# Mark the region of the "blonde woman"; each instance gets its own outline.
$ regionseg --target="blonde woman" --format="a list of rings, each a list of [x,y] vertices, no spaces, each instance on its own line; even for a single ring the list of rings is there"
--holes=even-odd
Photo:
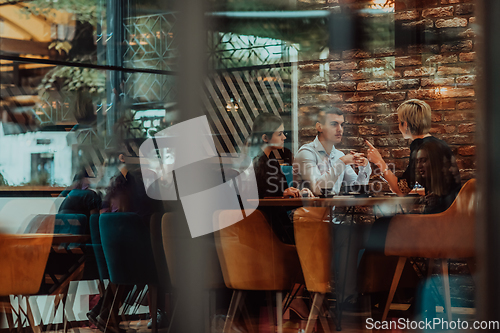
[[[397,109],[399,126],[399,130],[405,139],[411,139],[409,164],[401,177],[398,178],[389,167],[382,157],[378,150],[369,142],[365,141],[369,148],[367,152],[367,158],[379,168],[381,176],[386,179],[392,191],[399,195],[406,195],[412,190],[416,183],[416,153],[421,145],[428,142],[436,142],[447,147],[451,156],[451,150],[445,142],[433,136],[429,133],[431,126],[431,108],[426,102],[416,99],[411,99],[401,104]]]

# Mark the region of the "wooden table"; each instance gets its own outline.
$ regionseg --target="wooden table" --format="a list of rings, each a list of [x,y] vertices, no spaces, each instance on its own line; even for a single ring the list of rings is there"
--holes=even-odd
[[[350,213],[351,215],[347,249],[346,262],[349,257],[354,219],[354,211],[355,207],[364,206],[369,206],[373,207],[378,206],[383,215],[389,214],[393,215],[400,210],[404,213],[404,207],[411,207],[418,201],[419,197],[415,196],[400,197],[393,195],[367,197],[365,196],[346,195],[348,196],[336,196],[329,198],[308,198],[280,198],[250,199],[247,201],[255,204],[258,202],[258,206],[275,207],[290,207],[290,209],[300,207],[347,207],[344,218]],[[347,276],[347,270],[344,266],[344,274],[343,285],[335,291],[337,292],[336,300],[343,300],[346,280]],[[341,330],[342,302],[337,301],[337,330]],[[334,273],[335,285],[338,286],[338,276]],[[330,214],[331,221],[333,221],[333,214]]]
[[[258,202],[260,206],[303,207],[342,207],[365,206],[394,205],[406,207],[415,204],[418,199],[419,198],[414,196],[402,197],[389,195],[387,196],[363,197],[364,196],[337,196],[330,198],[320,198],[316,197],[312,198],[276,198],[254,199],[249,199],[248,202],[254,203]]]

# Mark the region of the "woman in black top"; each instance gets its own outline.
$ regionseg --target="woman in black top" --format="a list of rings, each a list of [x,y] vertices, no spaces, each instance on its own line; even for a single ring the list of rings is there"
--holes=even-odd
[[[278,159],[273,151],[283,149],[286,137],[284,133],[284,127],[282,119],[275,115],[268,113],[262,113],[254,121],[251,134],[247,141],[248,158],[252,161],[257,183],[259,198],[272,197],[300,197],[304,193],[308,196],[314,196],[308,189],[302,190],[288,186],[286,178],[281,169]],[[281,240],[287,243],[294,243],[292,224],[285,209],[280,207],[258,207],[267,217],[272,226],[275,233]]]
[[[426,196],[423,200],[425,204],[424,213],[435,213],[443,211],[451,204],[460,188],[460,176],[451,150],[445,142],[429,134],[431,123],[431,109],[429,105],[421,100],[413,99],[402,103],[398,108],[399,129],[405,139],[411,139],[409,164],[401,177],[397,178],[387,165],[376,148],[369,143],[370,148],[367,155],[368,159],[379,167],[381,175],[387,180],[392,191],[400,195],[407,195],[413,188],[417,181],[426,188]],[[425,177],[419,171],[417,179],[417,154],[423,146],[422,155],[425,151],[427,156],[431,156],[436,167],[444,168],[445,161],[438,161],[438,157],[448,159],[448,175],[453,170],[454,176],[449,181],[448,189],[440,191],[436,194],[437,186],[432,184],[430,174]],[[373,225],[366,249],[370,249],[383,252],[385,245],[385,240],[391,217],[379,218]],[[435,184],[438,176],[434,171]]]
[[[380,174],[387,180],[392,191],[400,195],[406,195],[412,190],[416,183],[416,155],[417,151],[421,145],[427,142],[437,142],[447,148],[451,154],[451,151],[445,142],[432,136],[429,132],[431,125],[431,109],[429,105],[423,101],[417,99],[414,99],[403,102],[397,109],[398,115],[399,129],[404,138],[412,140],[410,147],[410,152],[409,163],[402,176],[398,178],[385,162],[379,152],[372,144],[367,141],[366,142],[369,147],[367,154],[367,158],[379,168]]]

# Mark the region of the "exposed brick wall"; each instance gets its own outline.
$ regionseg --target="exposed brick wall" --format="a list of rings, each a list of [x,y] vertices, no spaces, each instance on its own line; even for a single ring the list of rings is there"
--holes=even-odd
[[[299,93],[299,108],[300,144],[311,141],[316,133],[314,116],[319,106],[334,105],[342,109],[346,115],[346,125],[342,148],[347,150],[354,149],[366,151],[363,140],[368,139],[380,149],[387,162],[393,162],[400,172],[406,167],[410,143],[403,139],[398,130],[396,108],[406,99],[417,98],[427,101],[433,110],[431,133],[447,142],[456,155],[462,178],[466,180],[474,176],[475,166],[475,118],[476,100],[474,86],[476,75],[475,35],[472,26],[475,21],[473,0],[395,0],[395,24],[404,28],[419,25],[438,36],[455,36],[451,39],[441,38],[441,42],[427,44],[423,43],[380,50],[347,50],[330,53],[327,72],[319,63],[304,64],[300,66]],[[331,7],[339,6],[362,7],[367,1],[345,0],[330,0]]]

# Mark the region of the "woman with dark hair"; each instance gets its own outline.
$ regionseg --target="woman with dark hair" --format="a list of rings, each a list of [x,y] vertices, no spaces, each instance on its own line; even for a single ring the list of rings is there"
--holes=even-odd
[[[286,137],[284,133],[284,127],[282,119],[275,115],[268,113],[262,113],[254,121],[252,128],[252,132],[247,141],[247,164],[251,161],[254,169],[257,183],[259,198],[272,197],[299,197],[303,195],[314,196],[309,189],[300,190],[294,187],[289,187],[278,160],[275,154],[275,150],[283,149]],[[293,230],[293,226],[285,209],[263,207],[258,208],[267,216],[277,236],[283,241],[287,243],[294,243]]]
[[[430,141],[421,145],[418,150],[416,156],[416,181],[425,188],[424,207],[424,214],[430,214],[439,213],[445,211],[452,203],[460,190],[461,186],[460,174],[459,174],[455,159],[448,146],[444,145],[437,141]]]
[[[284,149],[285,136],[283,120],[279,117],[270,113],[261,113],[254,121],[251,134],[248,138],[246,147],[247,153],[245,165],[253,164],[258,190],[259,198],[272,197],[299,197],[303,196],[314,197],[313,193],[308,188],[300,190],[294,187],[289,187],[285,176],[281,169],[280,163],[277,154],[286,162],[290,163],[293,159],[291,152]],[[295,244],[293,225],[289,217],[287,210],[283,207],[257,207],[266,217],[277,237],[284,243]],[[291,309],[300,316],[306,318],[309,311],[304,302],[299,298],[295,298],[290,305]],[[297,295],[303,294],[303,288],[298,288]],[[255,299],[254,302],[258,303]]]

